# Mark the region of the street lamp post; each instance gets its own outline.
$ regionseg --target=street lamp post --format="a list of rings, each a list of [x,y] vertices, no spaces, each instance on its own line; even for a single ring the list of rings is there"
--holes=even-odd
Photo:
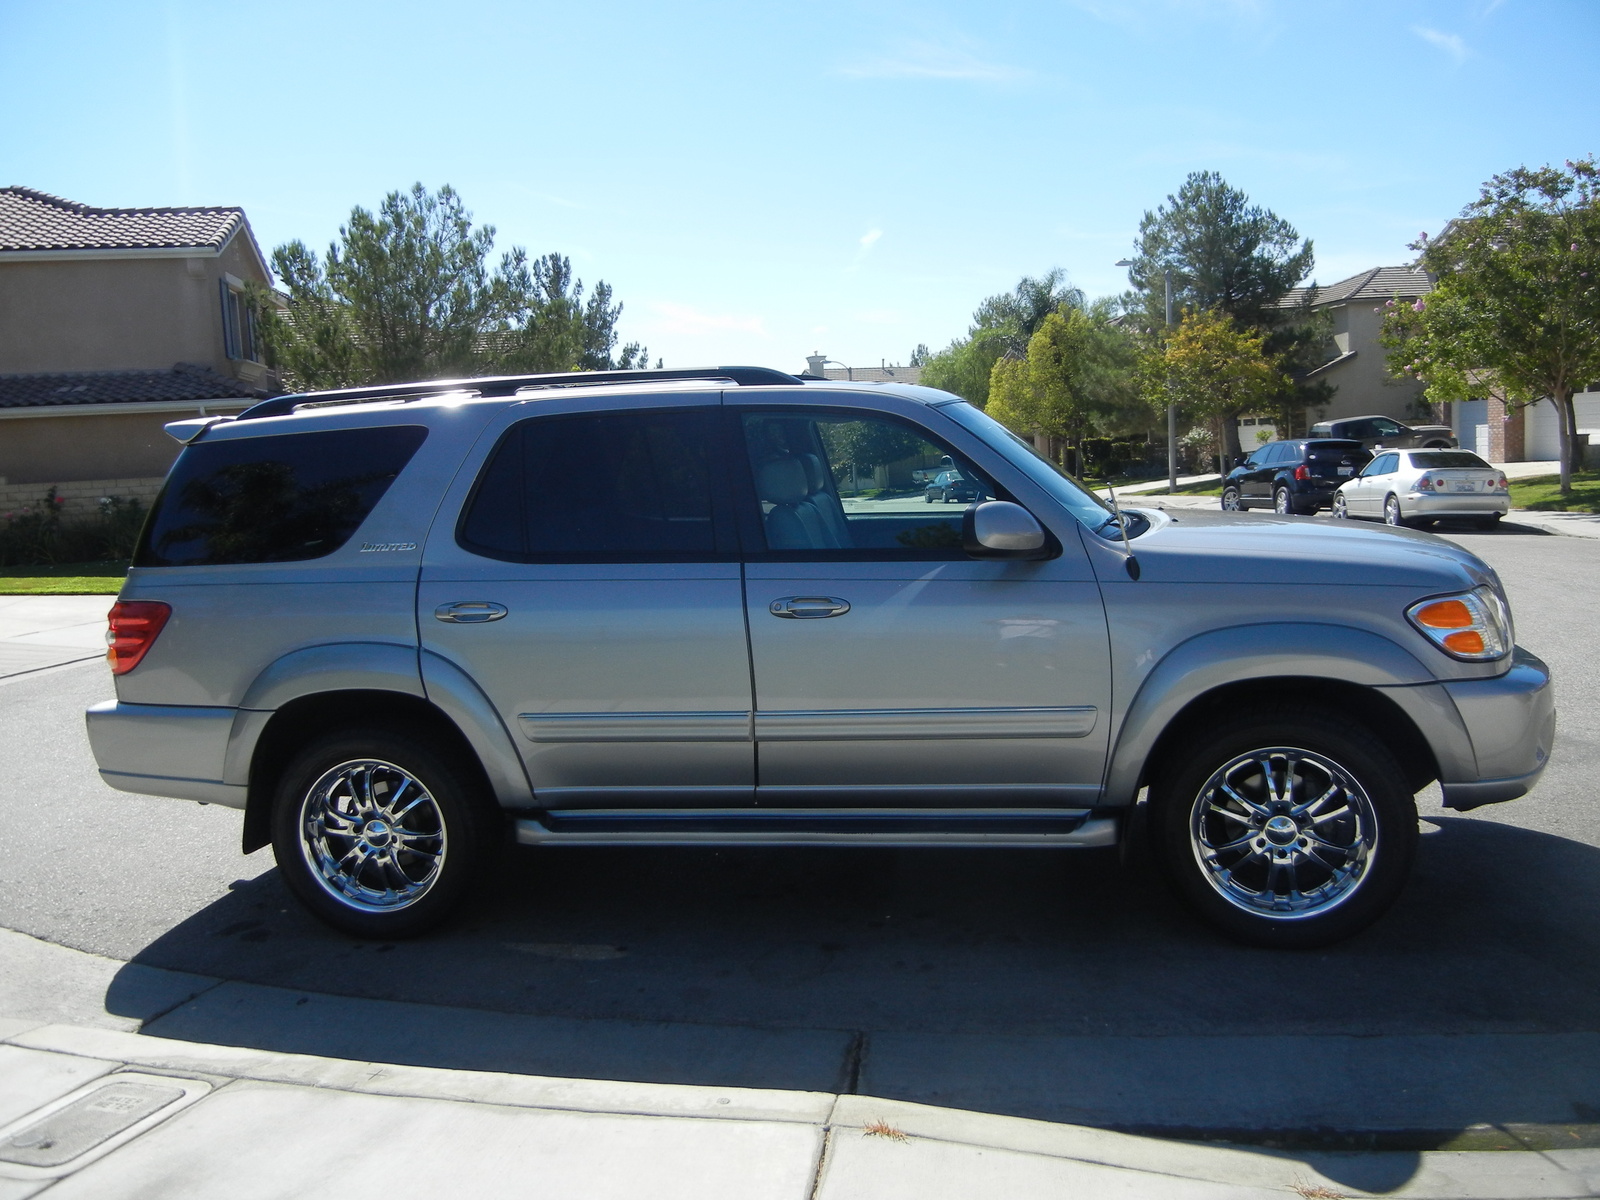
[[[1170,395],[1167,409],[1169,493],[1175,492],[1177,484],[1176,417],[1176,404],[1171,402]],[[1165,291],[1165,326],[1169,331],[1173,323],[1172,314],[1172,276],[1170,268],[1163,268]],[[1113,265],[1121,267],[1133,266],[1132,260],[1123,259]]]

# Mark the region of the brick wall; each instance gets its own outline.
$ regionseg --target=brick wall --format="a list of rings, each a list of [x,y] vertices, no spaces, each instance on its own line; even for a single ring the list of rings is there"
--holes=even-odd
[[[1508,415],[1506,403],[1500,398],[1491,395],[1487,401],[1486,424],[1488,436],[1488,461],[1495,463],[1519,462],[1526,461],[1525,444],[1525,410],[1520,407]]]
[[[163,477],[141,477],[57,483],[56,494],[65,502],[59,506],[64,516],[95,512],[102,496],[137,500],[146,507],[155,499],[163,482]],[[42,503],[51,485],[46,483],[0,484],[0,517],[24,508],[34,508]]]

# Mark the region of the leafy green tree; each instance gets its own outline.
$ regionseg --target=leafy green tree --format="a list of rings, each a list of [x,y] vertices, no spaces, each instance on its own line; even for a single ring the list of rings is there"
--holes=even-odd
[[[1112,322],[1110,306],[1102,301],[1090,309],[1067,308],[1047,315],[1029,341],[1025,358],[1008,354],[997,360],[991,371],[989,413],[1020,434],[1045,442],[1053,457],[1062,458],[1057,446],[1064,450],[1070,469],[1082,473],[1082,439],[1096,432],[1122,432],[1131,424],[1141,428],[1149,422],[1150,409],[1143,404],[1137,387],[1135,347],[1128,335]]]
[[[1246,194],[1230,186],[1217,172],[1194,172],[1158,209],[1144,213],[1129,276],[1136,293],[1129,299],[1143,327],[1153,335],[1165,325],[1165,278],[1170,272],[1174,312],[1208,310],[1227,315],[1238,327],[1263,333],[1266,352],[1288,368],[1280,391],[1262,399],[1261,409],[1273,412],[1281,424],[1307,406],[1325,403],[1333,392],[1328,384],[1300,379],[1323,361],[1328,332],[1325,320],[1312,313],[1308,304],[1284,309],[1279,301],[1313,271],[1313,244],[1269,209],[1251,204]],[[1238,454],[1237,423],[1232,418],[1222,423],[1226,454]]]
[[[989,297],[978,306],[967,337],[953,342],[946,349],[932,356],[924,368],[923,383],[958,394],[981,408],[987,405],[990,377],[995,362],[1005,354],[1020,359],[1026,357],[1028,343],[1048,315],[1066,309],[1083,307],[1084,293],[1068,283],[1065,272],[1056,267],[1039,278],[1024,277],[1011,292]]]
[[[1211,423],[1218,432],[1218,443],[1226,454],[1237,454],[1236,417],[1262,408],[1289,383],[1279,363],[1265,350],[1265,334],[1240,328],[1226,313],[1202,310],[1189,313],[1163,345],[1147,354],[1143,365],[1147,393],[1164,405],[1169,396],[1192,421]],[[1231,425],[1236,433],[1233,448],[1228,450],[1224,431]]]
[[[292,388],[311,389],[478,374],[498,370],[556,371],[643,363],[645,351],[632,343],[613,356],[620,307],[603,281],[587,299],[566,258],[553,254],[530,263],[523,249],[514,247],[490,270],[494,227],[478,226],[449,185],[432,194],[419,183],[408,192],[391,192],[374,213],[357,206],[321,260],[298,239],[277,248],[271,258],[288,296],[283,310],[260,290],[252,294],[270,362]]]
[[[1550,397],[1559,415],[1562,493],[1571,492],[1571,472],[1579,467],[1573,393],[1600,377],[1600,171],[1593,156],[1557,167],[1521,168],[1495,176],[1435,242],[1424,237],[1413,246],[1437,281],[1433,293],[1412,305],[1388,304],[1384,333],[1392,371],[1424,380],[1431,400],[1462,399],[1494,389],[1515,406]]]
[[[908,366],[915,367],[925,367],[932,357],[932,353],[926,344],[920,342],[912,353],[908,362]]]

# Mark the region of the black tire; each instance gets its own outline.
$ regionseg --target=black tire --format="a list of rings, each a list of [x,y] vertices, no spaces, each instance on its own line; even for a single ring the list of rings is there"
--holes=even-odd
[[[1222,490],[1221,497],[1221,508],[1225,511],[1244,511],[1244,506],[1240,490],[1237,486],[1229,485]]]
[[[271,833],[275,859],[291,891],[315,916],[342,932],[367,940],[392,940],[413,936],[442,922],[488,869],[499,846],[503,823],[471,765],[451,747],[421,725],[356,726],[331,732],[307,744],[286,767],[274,798]]]
[[[1417,841],[1417,809],[1398,762],[1368,728],[1326,709],[1286,707],[1242,711],[1190,736],[1167,757],[1173,765],[1150,783],[1151,836],[1166,878],[1183,901],[1207,922],[1234,940],[1273,948],[1313,948],[1341,940],[1368,926],[1393,904],[1410,873]]]
[[[1385,499],[1383,515],[1385,524],[1395,527],[1405,526],[1407,523],[1402,515],[1398,500],[1395,496],[1391,495]]]
[[[929,504],[933,503],[933,498],[930,492],[925,492],[925,502]]]
[[[1281,515],[1293,515],[1296,510],[1287,487],[1280,485],[1274,489],[1274,511]]]
[[[1334,519],[1349,519],[1348,503],[1346,497],[1342,494],[1336,494],[1332,506],[1331,514]]]

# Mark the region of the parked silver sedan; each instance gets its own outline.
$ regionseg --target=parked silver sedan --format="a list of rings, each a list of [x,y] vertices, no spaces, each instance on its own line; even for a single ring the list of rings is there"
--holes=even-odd
[[[1387,524],[1425,527],[1440,518],[1464,518],[1490,529],[1510,510],[1507,477],[1475,454],[1456,449],[1391,450],[1380,453],[1357,476],[1341,485],[1334,496],[1332,515],[1337,518],[1359,517],[1384,520]]]

